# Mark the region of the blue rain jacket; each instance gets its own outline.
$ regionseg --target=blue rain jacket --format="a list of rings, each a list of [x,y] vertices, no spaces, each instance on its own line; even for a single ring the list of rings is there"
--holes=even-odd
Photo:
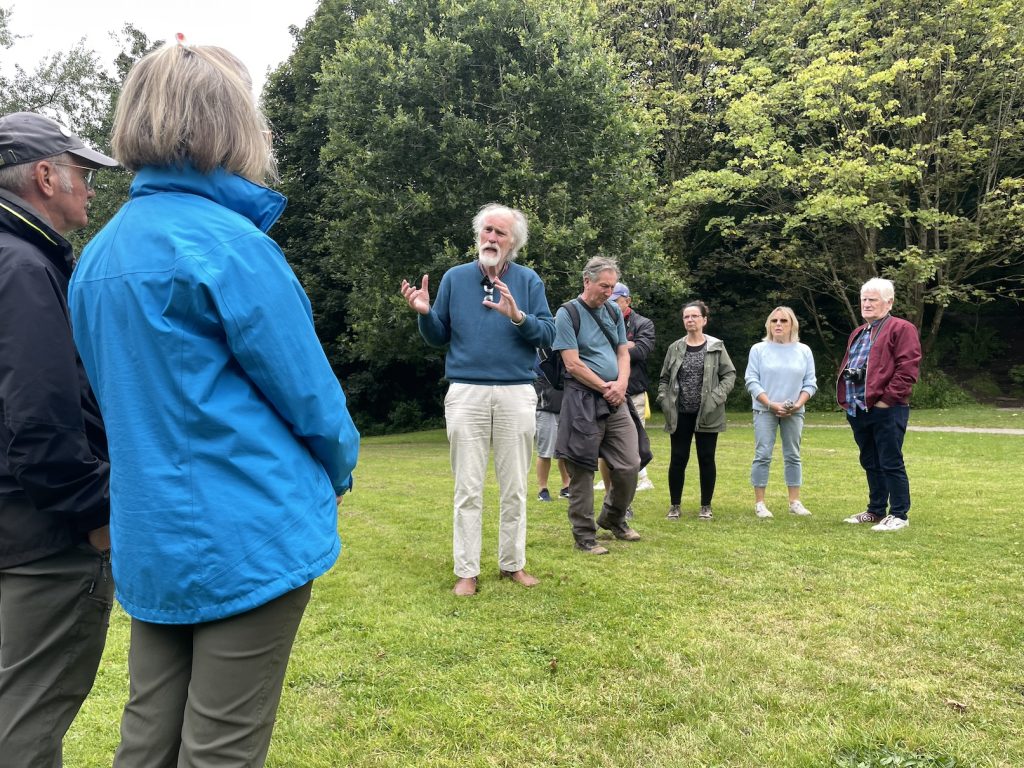
[[[146,622],[189,625],[249,611],[319,576],[331,567],[340,552],[335,495],[350,489],[360,438],[347,410],[345,397],[316,337],[309,301],[277,245],[266,234],[287,202],[282,195],[223,170],[204,175],[193,169],[147,167],[135,175],[129,200],[84,250],[70,285],[69,301],[76,343],[107,425],[111,464],[111,529],[116,596],[130,615]]]

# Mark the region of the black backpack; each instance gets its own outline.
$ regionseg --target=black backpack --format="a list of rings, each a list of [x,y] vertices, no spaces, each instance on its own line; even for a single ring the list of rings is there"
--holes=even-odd
[[[553,388],[560,391],[564,389],[565,373],[564,364],[560,353],[548,347],[538,349],[539,361],[538,366],[544,377]],[[572,322],[574,333],[577,337],[580,329],[580,315],[576,300],[570,300],[561,305],[568,313]],[[617,349],[618,344],[605,326],[597,317],[597,312],[584,305],[583,305],[593,317],[612,345],[613,349]],[[607,303],[603,304],[613,325],[618,321],[614,313]]]

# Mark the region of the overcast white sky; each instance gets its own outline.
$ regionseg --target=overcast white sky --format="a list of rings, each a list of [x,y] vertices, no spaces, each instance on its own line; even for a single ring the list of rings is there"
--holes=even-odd
[[[251,71],[257,95],[261,92],[268,68],[274,68],[290,54],[293,40],[288,31],[290,25],[302,27],[318,5],[318,0],[279,0],[275,2],[226,0],[0,0],[0,6],[11,9],[10,30],[23,37],[10,49],[0,52],[2,66],[13,60],[30,70],[44,55],[70,48],[84,36],[87,47],[99,51],[102,64],[109,67],[119,48],[111,41],[110,33],[118,31],[126,23],[132,23],[152,40],[172,40],[176,32],[183,32],[190,43],[218,45],[228,49],[242,60]]]

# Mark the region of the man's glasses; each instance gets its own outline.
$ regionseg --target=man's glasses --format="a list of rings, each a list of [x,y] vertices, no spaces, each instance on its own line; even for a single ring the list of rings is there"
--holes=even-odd
[[[83,179],[88,189],[93,189],[97,169],[73,164],[51,161],[52,165],[57,165],[81,169],[85,172]]]

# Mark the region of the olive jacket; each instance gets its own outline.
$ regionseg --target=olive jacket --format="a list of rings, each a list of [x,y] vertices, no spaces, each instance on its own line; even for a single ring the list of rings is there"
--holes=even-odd
[[[706,334],[707,346],[704,361],[704,369],[701,394],[701,402],[696,431],[701,432],[723,432],[726,427],[725,404],[728,396],[735,384],[736,370],[721,340]],[[677,427],[679,394],[678,372],[687,351],[686,336],[671,344],[667,351],[660,375],[657,400],[665,416],[665,432],[674,433]]]

